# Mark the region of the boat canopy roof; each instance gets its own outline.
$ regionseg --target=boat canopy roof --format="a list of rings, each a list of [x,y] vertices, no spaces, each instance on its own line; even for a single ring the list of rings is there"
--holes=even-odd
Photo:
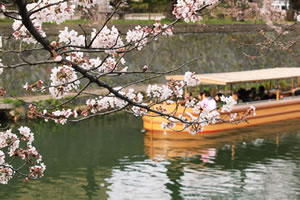
[[[281,67],[283,68],[273,68],[253,70],[234,72],[211,73],[201,74],[196,74],[195,76],[200,79],[200,84],[209,84],[224,85],[238,83],[251,82],[271,80],[287,79],[290,78],[300,77],[300,67],[287,68]],[[170,79],[181,81],[179,80],[184,80],[184,75],[175,75],[173,76],[166,76],[167,81],[168,80],[172,80]]]

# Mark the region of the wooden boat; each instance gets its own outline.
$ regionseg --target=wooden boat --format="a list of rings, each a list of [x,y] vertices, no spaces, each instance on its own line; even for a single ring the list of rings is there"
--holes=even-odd
[[[232,112],[241,115],[247,111],[251,105],[256,108],[256,115],[247,117],[247,122],[243,122],[235,124],[231,123],[221,123],[211,124],[204,127],[204,131],[197,133],[208,133],[240,128],[261,124],[291,119],[300,117],[300,96],[293,96],[293,92],[281,92],[277,87],[276,94],[276,99],[260,101],[256,101],[234,105]],[[216,73],[202,74],[196,75],[200,80],[200,82],[205,84],[220,85],[224,86],[229,85],[231,89],[233,84],[249,83],[253,82],[288,79],[291,79],[292,91],[294,91],[294,79],[297,78],[297,84],[299,84],[300,68],[272,68],[270,69],[253,70],[240,72]],[[187,132],[184,128],[184,123],[177,123],[173,130],[169,129],[164,129],[160,126],[163,122],[167,122],[168,120],[162,117],[153,117],[154,113],[149,113],[149,115],[143,117],[144,129],[149,132],[163,132],[165,135],[172,134],[172,136]],[[192,109],[189,108],[184,111],[185,107],[181,105],[163,103],[158,105],[169,113],[177,109],[176,115],[178,116],[184,112],[193,113]],[[166,76],[167,80],[173,79],[174,80],[183,80],[185,76]],[[227,114],[221,114],[221,117],[225,118]],[[283,99],[278,97],[283,96]],[[157,108],[157,104],[156,106],[153,108]],[[180,130],[180,133],[176,132]]]

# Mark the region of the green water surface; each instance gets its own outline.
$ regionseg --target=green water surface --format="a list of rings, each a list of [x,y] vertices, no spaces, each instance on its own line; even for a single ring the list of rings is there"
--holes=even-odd
[[[62,126],[51,123],[28,123],[36,135],[35,145],[43,156],[43,160],[47,167],[45,175],[42,179],[25,183],[21,177],[12,179],[8,185],[0,185],[0,200],[11,199],[15,200],[48,199],[126,199],[130,200],[149,199],[266,199],[300,199],[300,119],[237,130],[221,134],[202,137],[205,142],[188,140],[185,147],[179,146],[183,141],[175,141],[171,140],[161,141],[163,145],[159,146],[150,146],[144,142],[145,136],[141,131],[142,127],[142,120],[128,115],[115,115],[104,118],[94,119],[74,124],[69,124]]]

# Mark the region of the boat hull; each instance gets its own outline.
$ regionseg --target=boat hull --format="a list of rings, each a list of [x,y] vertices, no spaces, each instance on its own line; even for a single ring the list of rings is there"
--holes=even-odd
[[[198,133],[199,134],[222,131],[227,130],[241,128],[255,125],[280,121],[296,118],[300,118],[300,97],[294,97],[275,101],[271,101],[255,102],[247,104],[239,105],[234,106],[232,113],[236,113],[241,116],[248,110],[250,106],[254,106],[256,109],[256,116],[248,116],[246,121],[241,122],[236,124],[232,123],[220,123],[212,124],[205,126],[203,131]],[[163,122],[167,122],[167,120],[160,116],[156,117],[148,116],[143,116],[144,129],[149,132],[154,132],[173,133],[173,135],[178,135],[178,131],[181,133],[187,133],[188,131],[184,130],[184,123],[177,123],[173,130],[169,129],[164,129],[160,126]],[[160,104],[159,107],[166,110],[169,114],[176,109],[176,105],[169,104]],[[175,115],[178,116],[185,111],[183,106],[179,106]],[[192,109],[186,109],[185,112],[193,113]]]

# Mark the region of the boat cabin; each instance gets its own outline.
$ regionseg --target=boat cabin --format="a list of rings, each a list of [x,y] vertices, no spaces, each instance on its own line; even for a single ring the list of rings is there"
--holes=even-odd
[[[293,68],[275,68],[252,70],[235,72],[213,73],[200,74],[194,75],[200,79],[200,84],[211,85],[216,85],[220,88],[219,86],[230,86],[230,95],[234,95],[234,85],[239,85],[240,86],[247,83],[252,83],[269,82],[271,88],[276,90],[274,95],[277,101],[283,97],[292,96],[300,94],[300,78],[300,68],[295,67]],[[287,91],[283,91],[283,88],[280,88],[279,80],[286,80],[288,79],[290,80],[290,90]],[[172,79],[179,81],[184,80],[184,75],[175,75],[173,76],[166,76],[167,81]],[[277,82],[272,86],[271,80]],[[296,86],[294,85],[296,81]]]

